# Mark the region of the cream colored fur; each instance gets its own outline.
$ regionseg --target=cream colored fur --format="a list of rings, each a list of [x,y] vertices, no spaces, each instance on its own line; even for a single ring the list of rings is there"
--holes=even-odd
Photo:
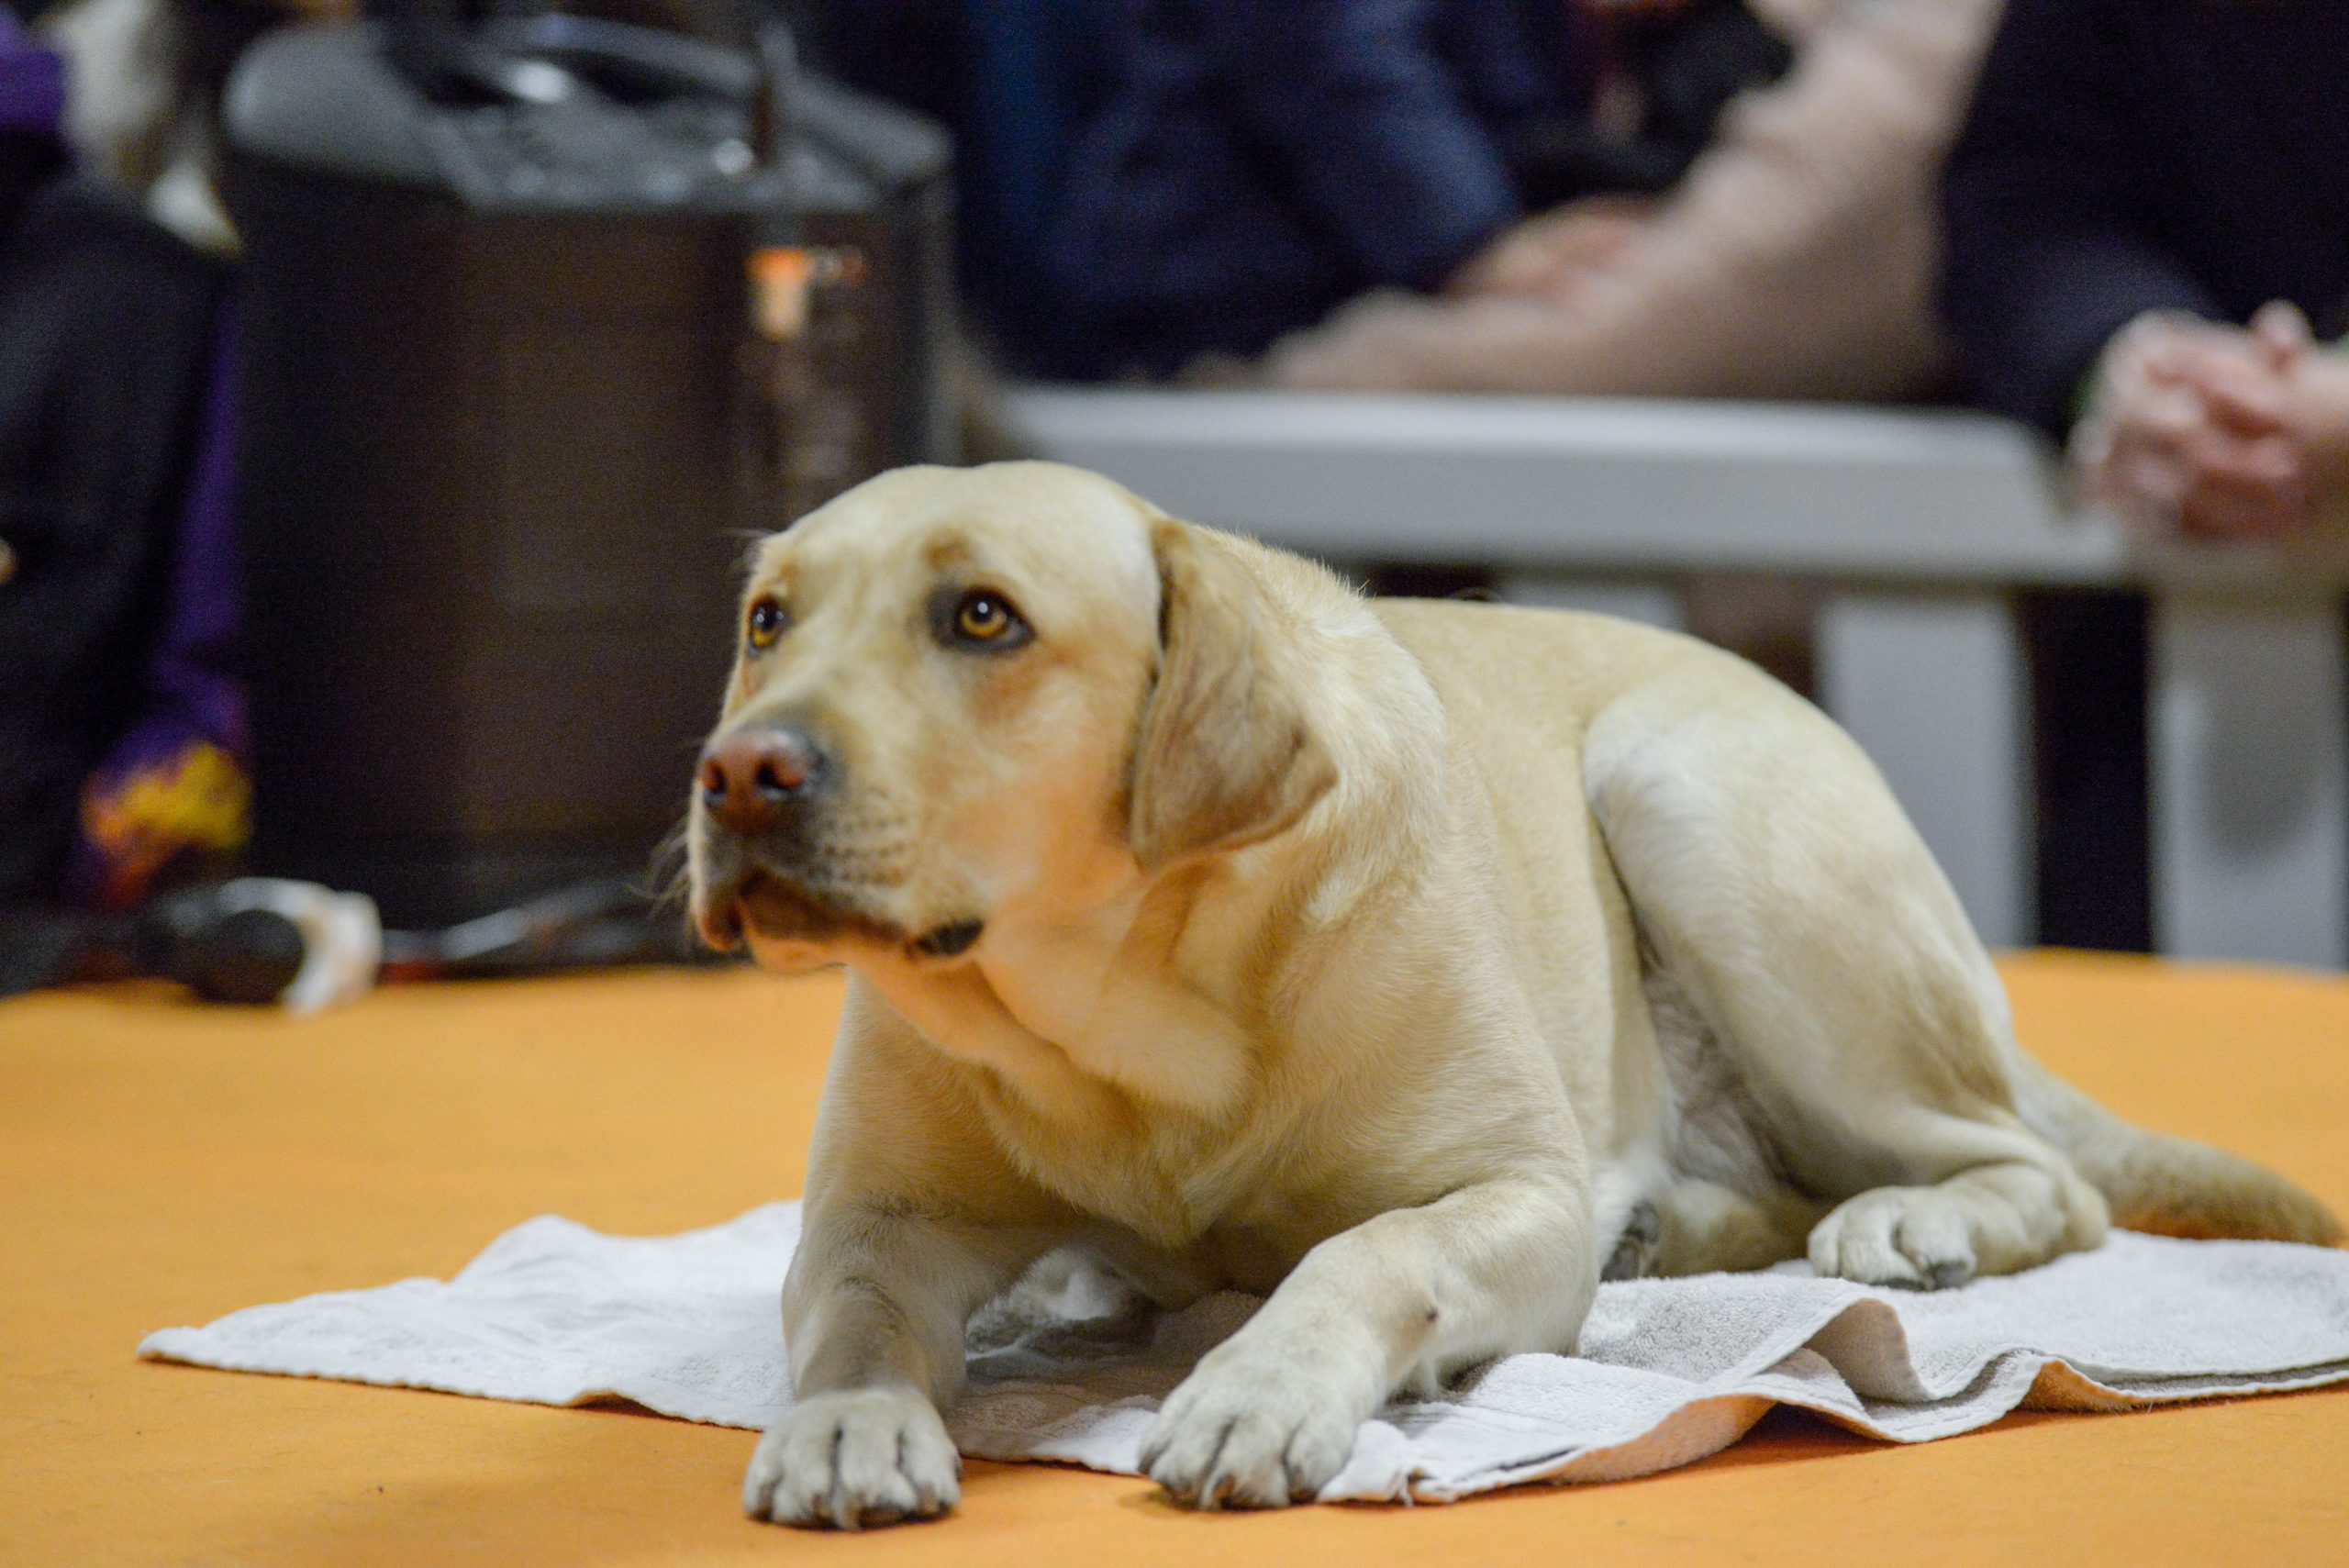
[[[1163,1304],[1232,1285],[1270,1299],[1170,1397],[1143,1453],[1151,1475],[1200,1507],[1276,1505],[1314,1496],[1381,1400],[1513,1351],[1570,1351],[1602,1272],[1691,1272],[1807,1255],[1820,1271],[1876,1284],[1928,1287],[2026,1267],[2101,1239],[2109,1205],[2066,1149],[2161,1173],[2172,1213],[2271,1234],[2323,1235],[2330,1216],[2256,1167],[2134,1132],[2047,1078],[2016,1050],[2001,986],[1942,874],[1863,754],[1821,714],[1756,670],[1691,639],[1597,617],[1453,603],[1370,602],[1301,559],[1168,518],[1104,479],[1047,463],[885,474],[764,543],[748,593],[784,605],[792,625],[770,650],[744,649],[718,729],[791,723],[823,743],[829,784],[786,840],[742,842],[696,805],[689,830],[696,918],[781,971],[844,961],[853,973],[807,1173],[806,1229],[783,1304],[797,1403],[760,1445],[744,1488],[753,1516],[846,1526],[933,1514],[955,1500],[957,1461],[937,1411],[961,1385],[965,1320],[1048,1253],[1079,1247]],[[1007,597],[1034,633],[1006,651],[954,646],[931,607],[974,587]],[[976,941],[940,958],[927,934],[977,921]]]

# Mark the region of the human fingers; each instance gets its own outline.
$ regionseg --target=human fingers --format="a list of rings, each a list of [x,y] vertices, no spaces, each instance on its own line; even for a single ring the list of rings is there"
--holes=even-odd
[[[2292,302],[2278,299],[2263,306],[2252,317],[2249,329],[2277,370],[2288,370],[2314,348],[2313,331],[2305,314]]]
[[[2084,497],[2116,515],[2134,530],[2154,537],[2174,537],[2179,530],[2180,499],[2188,483],[2188,467],[2180,449],[2180,430],[2129,417],[2131,410],[2109,408],[2081,422],[2068,447],[2076,483]]]
[[[2201,397],[2213,422],[2247,438],[2279,432],[2285,426],[2289,414],[2289,389],[2285,376],[2274,361],[2229,352],[2196,355],[2180,382]]]
[[[2243,441],[2212,429],[2192,433],[2180,442],[2176,455],[2183,473],[2177,499],[2181,527],[2189,536],[2214,539],[2274,539],[2293,531],[2307,514],[2311,500],[2306,462],[2295,442],[2280,436]]]

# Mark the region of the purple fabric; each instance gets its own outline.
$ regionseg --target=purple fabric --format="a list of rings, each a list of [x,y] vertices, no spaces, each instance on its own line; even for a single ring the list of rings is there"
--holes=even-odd
[[[236,326],[233,305],[223,303],[217,323],[187,491],[168,572],[166,619],[150,662],[145,715],[132,725],[85,787],[84,834],[78,848],[73,881],[82,900],[117,908],[143,895],[180,847],[219,854],[239,847],[233,842],[164,844],[141,834],[110,846],[90,837],[95,806],[124,795],[143,781],[178,780],[177,788],[189,788],[188,765],[211,751],[217,771],[240,775],[249,769],[250,741],[246,691],[231,672],[242,613],[241,555],[234,512],[234,461],[239,428]]]
[[[56,53],[39,45],[6,6],[0,6],[0,131],[55,136],[63,112],[65,95],[63,62]]]
[[[157,716],[175,718],[241,761],[248,755],[247,714],[244,689],[228,673],[242,615],[241,557],[234,514],[234,462],[239,429],[236,364],[237,327],[233,304],[223,304],[217,327],[186,503],[174,553],[168,619],[155,656],[152,687]]]

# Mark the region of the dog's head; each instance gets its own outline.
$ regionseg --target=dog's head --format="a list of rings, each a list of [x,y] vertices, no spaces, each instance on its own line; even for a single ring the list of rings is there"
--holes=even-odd
[[[788,970],[882,949],[918,962],[949,962],[973,951],[1007,908],[1074,912],[1178,861],[1259,842],[1297,820],[1333,778],[1305,695],[1276,637],[1285,612],[1242,545],[1173,521],[1101,477],[1050,463],[1008,463],[970,470],[907,468],[872,480],[763,543],[741,604],[739,659],[694,786],[687,834],[694,917],[706,939],[722,948],[746,939],[763,963]]]

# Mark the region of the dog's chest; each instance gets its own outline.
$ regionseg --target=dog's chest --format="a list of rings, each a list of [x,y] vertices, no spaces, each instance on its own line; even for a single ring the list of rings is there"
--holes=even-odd
[[[989,1074],[977,1096],[999,1147],[1023,1174],[1089,1216],[1122,1228],[1163,1250],[1184,1251],[1236,1212],[1245,1210],[1277,1160],[1276,1144],[1253,1129],[1146,1103],[1072,1068],[1063,1082],[1039,1084],[1031,1073],[1019,1081],[1001,1073]]]
[[[970,1080],[996,1143],[1022,1174],[1083,1211],[1169,1251],[1186,1251],[1219,1229],[1256,1234],[1285,1158],[1287,1141],[1259,1103],[1267,1044],[1169,964],[1135,961],[1131,948],[1055,933],[1056,940],[1017,943],[1008,931],[997,938],[999,959],[979,964],[980,984],[963,992],[961,1004],[925,1019],[939,1044],[976,1070]]]

